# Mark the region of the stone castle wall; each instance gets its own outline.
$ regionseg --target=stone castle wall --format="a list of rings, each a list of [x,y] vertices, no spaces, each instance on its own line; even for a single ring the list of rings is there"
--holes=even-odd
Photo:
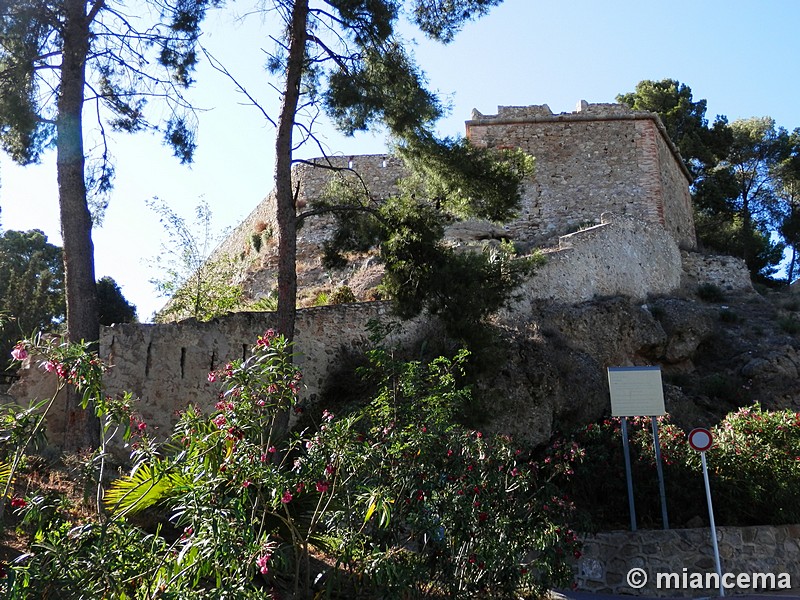
[[[526,301],[542,299],[565,303],[578,303],[598,297],[622,295],[641,300],[650,296],[672,293],[680,287],[682,273],[679,249],[673,238],[664,230],[637,219],[603,213],[601,224],[575,233],[559,237],[559,249],[545,253],[546,261],[521,287],[521,298],[503,313],[510,317],[516,315],[523,317],[530,312]]]
[[[639,218],[666,228],[684,249],[695,249],[696,243],[689,190],[690,177],[657,116],[646,112],[636,112],[616,104],[587,104],[582,101],[577,112],[554,115],[546,105],[526,107],[499,107],[497,115],[484,115],[476,111],[466,125],[468,138],[476,145],[495,148],[520,148],[536,157],[535,173],[526,186],[521,217],[506,226],[511,238],[541,243],[588,223],[597,223],[601,213],[606,212]]]
[[[275,312],[240,312],[202,323],[192,319],[175,323],[159,324],[121,324],[101,328],[100,356],[111,368],[103,375],[104,393],[114,396],[128,391],[138,400],[137,407],[149,429],[159,435],[168,435],[177,419],[177,413],[191,403],[210,410],[218,399],[219,383],[208,383],[208,373],[237,358],[246,358],[259,335],[276,324]],[[392,319],[387,302],[345,304],[298,310],[295,339],[297,347],[303,351],[294,359],[303,373],[303,401],[311,406],[328,387],[337,385],[336,377],[347,365],[347,357],[362,357],[369,344],[369,321],[378,319],[384,322]],[[8,392],[19,404],[26,405],[30,400],[51,397],[55,391],[56,377],[40,369],[35,358],[27,360],[20,372],[21,377]],[[422,319],[404,321],[402,330],[388,340],[403,347],[428,337],[436,330],[436,323]],[[61,444],[67,426],[64,410],[53,410],[48,416],[48,438],[52,444]]]
[[[717,595],[716,589],[657,589],[657,573],[676,573],[682,576],[685,568],[687,574],[715,572],[710,528],[697,529],[618,531],[583,537],[583,554],[576,566],[576,580],[579,591],[657,597],[697,597],[701,595]],[[800,588],[800,525],[740,527],[717,527],[721,568],[723,573],[763,573],[776,575],[788,572],[794,589]],[[631,588],[626,581],[627,572],[633,568],[645,569],[647,584],[640,589]]]
[[[637,218],[665,229],[682,249],[693,250],[696,246],[689,186],[690,177],[656,114],[634,111],[617,104],[582,104],[577,112],[554,115],[546,105],[523,107],[499,107],[497,115],[483,115],[475,111],[471,120],[466,123],[467,135],[473,143],[486,147],[522,149],[536,158],[534,174],[524,182],[519,217],[503,225],[469,222],[447,229],[456,242],[488,237],[512,239],[522,248],[554,244],[559,237],[589,224],[599,224],[602,212]],[[238,258],[246,294],[256,299],[270,292],[276,285],[277,247],[271,234],[276,231],[273,194],[260,203],[215,253]],[[344,156],[317,159],[295,165],[294,178],[299,185],[298,210],[300,214],[321,196],[337,169],[353,169],[377,200],[397,193],[397,181],[406,174],[401,160],[390,155]],[[300,289],[316,286],[330,274],[320,265],[321,245],[331,236],[333,220],[330,216],[306,219],[298,233],[298,282]],[[256,250],[251,240],[253,236],[263,236],[263,248]]]

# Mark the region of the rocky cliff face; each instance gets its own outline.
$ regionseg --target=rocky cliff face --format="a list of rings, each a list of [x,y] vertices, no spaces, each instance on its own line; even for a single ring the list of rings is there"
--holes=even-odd
[[[489,430],[511,434],[534,443],[544,443],[555,429],[568,429],[611,413],[606,372],[608,366],[661,365],[667,408],[676,423],[688,428],[714,423],[732,409],[757,402],[768,408],[800,408],[800,390],[797,385],[800,362],[800,322],[794,312],[800,309],[800,302],[790,295],[771,292],[765,296],[755,293],[740,293],[716,302],[705,302],[690,293],[679,297],[660,297],[642,304],[623,297],[602,298],[574,305],[539,302],[524,323],[502,324],[503,365],[479,378],[476,420]]]

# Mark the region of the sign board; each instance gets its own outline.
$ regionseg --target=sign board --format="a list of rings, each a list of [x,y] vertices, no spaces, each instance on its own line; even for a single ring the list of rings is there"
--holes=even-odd
[[[612,411],[612,416],[624,417],[629,416],[658,416],[666,414],[664,401],[660,367],[608,367],[608,374]]]
[[[704,452],[711,448],[713,444],[713,438],[711,433],[708,429],[702,428],[695,428],[688,434],[688,441],[691,448],[699,452]]]

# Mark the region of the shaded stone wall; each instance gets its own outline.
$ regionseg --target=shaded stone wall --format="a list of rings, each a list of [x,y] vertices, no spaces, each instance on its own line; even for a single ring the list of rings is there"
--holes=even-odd
[[[710,528],[662,531],[642,530],[634,532],[620,531],[584,536],[583,556],[576,563],[576,580],[579,590],[592,592],[664,597],[687,597],[704,595],[700,589],[657,589],[657,573],[686,573],[714,573],[715,569]],[[771,573],[776,575],[788,572],[794,588],[800,587],[800,525],[749,527],[717,527],[721,569],[723,573]],[[641,589],[633,589],[626,580],[627,573],[634,568],[643,568],[647,576],[647,584]],[[705,595],[717,595],[715,590],[705,590]]]
[[[220,388],[219,383],[208,383],[208,373],[237,358],[247,357],[252,345],[265,330],[276,325],[275,312],[241,312],[204,322],[190,320],[165,324],[121,324],[101,328],[100,355],[110,367],[103,379],[105,393],[112,396],[128,391],[139,399],[138,408],[151,430],[167,436],[177,419],[176,413],[192,402],[205,409],[212,408]],[[353,356],[361,357],[369,344],[368,322],[375,319],[392,320],[387,302],[345,304],[298,310],[296,327],[296,346],[303,351],[295,359],[303,374],[302,401],[312,404],[327,387],[336,384],[335,378]],[[44,372],[34,359],[27,361],[20,373],[22,377],[9,392],[19,404],[26,404],[30,399],[50,397],[55,389],[55,375]],[[407,347],[430,335],[437,328],[435,323],[424,318],[404,322],[402,330],[388,341]],[[49,440],[59,445],[69,424],[64,422],[64,410],[53,410],[48,418]]]

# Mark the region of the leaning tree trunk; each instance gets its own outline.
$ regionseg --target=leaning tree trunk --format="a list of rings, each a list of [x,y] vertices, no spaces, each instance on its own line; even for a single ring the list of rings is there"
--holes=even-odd
[[[68,341],[73,342],[88,342],[96,345],[99,339],[99,326],[93,257],[92,222],[88,206],[85,179],[82,116],[86,58],[89,50],[89,19],[85,11],[85,0],[65,0],[64,5],[63,53],[59,94],[57,104],[57,172],[65,277]],[[64,445],[69,448],[87,446],[96,447],[99,442],[99,426],[91,413],[81,410],[77,393],[68,393],[66,412],[66,427]]]
[[[296,265],[296,234],[297,226],[295,193],[292,180],[292,135],[300,93],[300,88],[305,61],[306,31],[309,7],[308,0],[296,0],[293,6],[291,28],[286,69],[286,78],[281,110],[279,118],[276,142],[275,182],[276,188],[276,211],[278,234],[278,306],[277,314],[278,331],[291,341],[294,336],[297,288]]]

